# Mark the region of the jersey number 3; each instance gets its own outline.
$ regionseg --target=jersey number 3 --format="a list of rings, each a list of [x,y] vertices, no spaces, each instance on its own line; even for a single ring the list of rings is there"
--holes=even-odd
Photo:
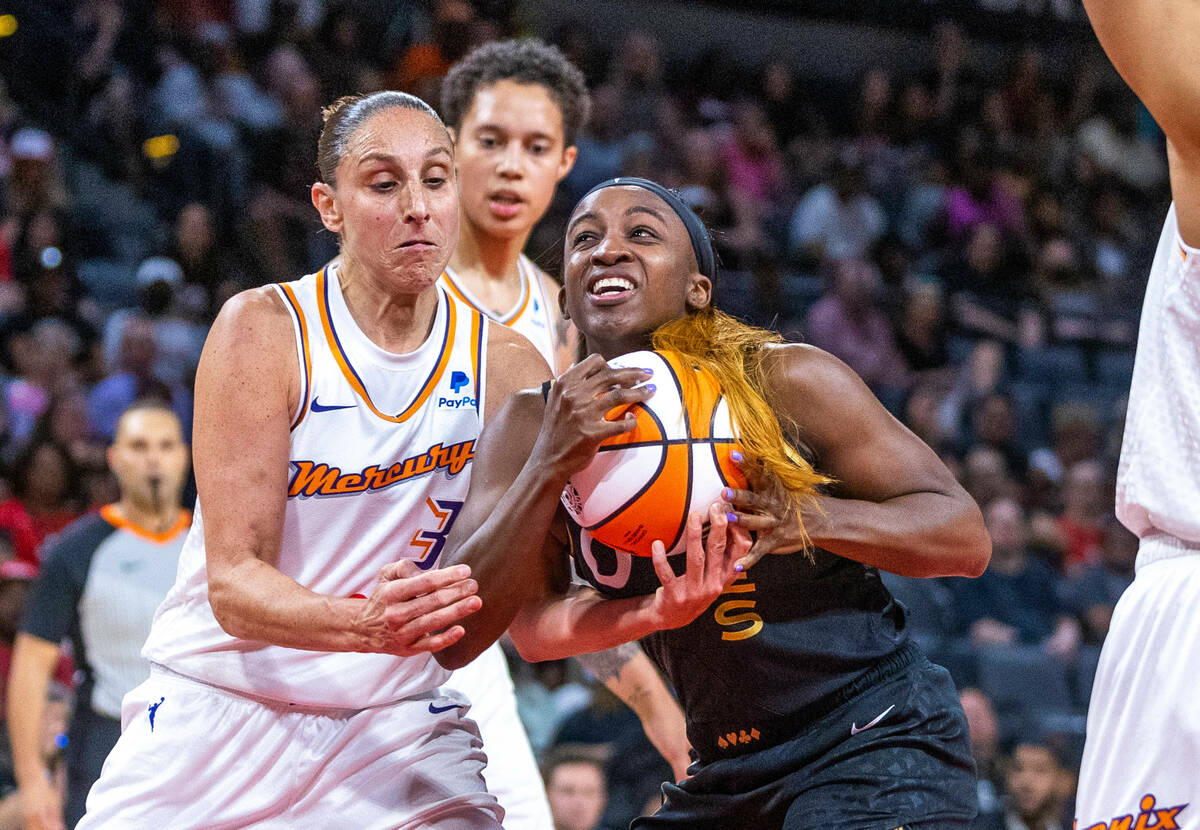
[[[428,570],[436,564],[453,524],[463,505],[462,501],[455,500],[427,498],[425,503],[432,512],[436,528],[418,530],[412,538],[410,544],[421,551],[414,561],[421,570]]]

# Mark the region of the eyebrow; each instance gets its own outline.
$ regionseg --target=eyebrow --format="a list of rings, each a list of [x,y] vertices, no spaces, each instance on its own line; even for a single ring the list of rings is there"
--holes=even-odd
[[[487,131],[502,133],[506,135],[515,134],[525,138],[539,139],[549,141],[556,140],[554,135],[538,130],[526,133],[522,133],[519,129],[514,129],[506,127],[502,125],[489,122],[477,125],[474,129],[474,133],[489,132]]]
[[[664,215],[659,211],[651,207],[642,205],[635,205],[626,210],[626,217],[638,213],[646,213],[656,218],[661,222],[666,223]]]
[[[394,163],[400,160],[393,154],[381,151],[373,151],[365,154],[360,158],[358,162],[360,166],[369,162],[376,161],[381,161],[387,163]],[[428,160],[439,154],[443,154],[453,159],[453,154],[448,148],[442,145],[439,145],[426,152],[424,159]]]
[[[598,218],[595,213],[590,211],[581,214],[569,223],[567,230],[568,234],[572,228],[579,223],[586,220],[594,220]]]

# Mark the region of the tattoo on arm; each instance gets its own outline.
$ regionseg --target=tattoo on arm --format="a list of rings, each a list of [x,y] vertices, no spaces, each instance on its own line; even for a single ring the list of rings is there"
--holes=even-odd
[[[602,683],[607,683],[611,679],[618,678],[623,668],[641,652],[640,646],[635,642],[631,642],[603,651],[578,655],[576,659]]]

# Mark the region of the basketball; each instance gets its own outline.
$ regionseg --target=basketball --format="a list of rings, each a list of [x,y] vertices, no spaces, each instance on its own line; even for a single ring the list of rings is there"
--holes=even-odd
[[[738,447],[727,403],[715,378],[709,372],[682,364],[677,355],[666,352],[638,351],[609,360],[611,366],[651,368],[656,391],[647,401],[609,412],[611,420],[633,411],[638,423],[634,430],[604,441],[589,467],[571,477],[561,499],[570,516],[601,543],[633,555],[650,557],[652,542],[660,539],[669,555],[685,550],[684,527],[689,512],[705,512],[726,487],[745,488],[746,482],[731,456]]]

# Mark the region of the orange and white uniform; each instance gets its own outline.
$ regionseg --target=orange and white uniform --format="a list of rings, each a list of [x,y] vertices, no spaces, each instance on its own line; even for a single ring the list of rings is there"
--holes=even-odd
[[[488,760],[485,776],[490,790],[505,809],[507,830],[552,830],[553,823],[542,780],[528,737],[519,718],[515,691],[500,644],[493,644],[468,665],[454,672],[447,685],[465,694],[472,702],[471,717],[478,723]],[[452,269],[447,268],[439,282],[451,295],[483,314],[525,336],[538,350],[551,366],[555,367],[558,319],[551,302],[557,303],[557,297],[550,297],[541,274],[529,259],[522,254],[517,263],[521,281],[521,292],[516,304],[504,315],[495,315],[469,291]]]
[[[1076,808],[1078,830],[1124,827],[1200,827],[1200,709],[1195,700],[1195,675],[1200,666],[1200,252],[1182,242],[1173,205],[1168,214],[1147,286],[1118,475],[1117,515],[1140,539],[1135,580],[1117,603],[1094,683]]]
[[[449,676],[429,653],[413,656],[305,651],[238,639],[220,628],[208,600],[203,512],[198,503],[194,524],[182,550],[176,583],[158,610],[142,654],[153,664],[151,678],[123,701],[123,735],[90,797],[84,827],[435,827],[437,817],[478,806],[479,827],[495,828],[502,813],[482,781],[484,757],[475,725],[465,716],[467,699],[441,686]],[[466,495],[475,441],[480,432],[488,320],[440,288],[431,334],[410,354],[392,354],[376,346],[359,330],[342,296],[336,264],[296,281],[275,287],[292,317],[302,375],[302,397],[293,418],[282,545],[274,567],[315,593],[342,597],[370,594],[383,566],[404,557],[433,568]]]

